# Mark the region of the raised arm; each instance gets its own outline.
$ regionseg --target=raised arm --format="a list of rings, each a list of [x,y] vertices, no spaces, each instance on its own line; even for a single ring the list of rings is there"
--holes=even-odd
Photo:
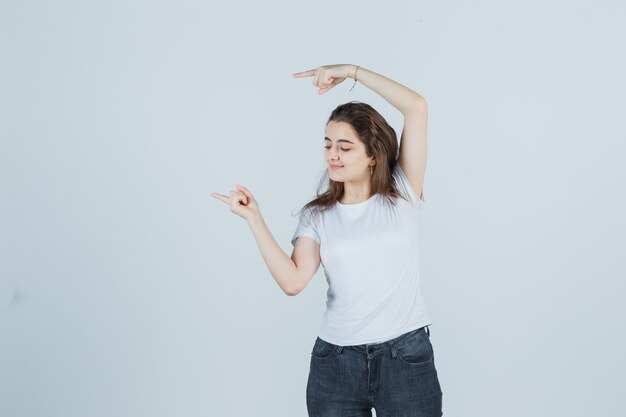
[[[349,77],[354,79],[355,73],[358,81],[378,94],[403,114],[404,118],[404,124],[400,142],[400,150],[399,163],[417,195],[423,198],[423,185],[425,173],[427,154],[427,133],[428,111],[427,105],[423,96],[399,83],[379,74],[361,67],[357,70],[356,66],[352,65],[352,70],[348,72]]]
[[[399,163],[417,195],[423,200],[423,186],[425,174],[427,154],[427,135],[428,109],[425,101],[419,104],[410,112],[404,115],[404,125],[401,137]]]

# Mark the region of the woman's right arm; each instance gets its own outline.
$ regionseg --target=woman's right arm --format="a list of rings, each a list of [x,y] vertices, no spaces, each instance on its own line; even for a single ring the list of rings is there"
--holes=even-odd
[[[291,296],[296,295],[305,287],[317,270],[321,262],[320,257],[320,245],[310,237],[297,238],[291,258],[282,250],[268,229],[261,214],[259,205],[252,193],[246,188],[237,183],[237,190],[230,191],[228,196],[212,192],[212,196],[228,204],[231,211],[247,221],[252,231],[265,262],[279,286],[286,294]]]
[[[288,295],[293,296],[297,295],[308,283],[320,266],[319,244],[310,238],[305,237],[297,239],[294,248],[291,259],[283,250],[276,241],[266,225],[262,216],[259,214],[250,218],[248,222],[261,253],[266,264],[272,275],[281,289]]]

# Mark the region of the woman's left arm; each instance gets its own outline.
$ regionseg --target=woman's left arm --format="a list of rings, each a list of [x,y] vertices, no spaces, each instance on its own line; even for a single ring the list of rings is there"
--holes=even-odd
[[[424,97],[412,90],[384,76],[361,67],[350,65],[352,69],[348,71],[348,76],[354,80],[355,72],[357,81],[374,91],[402,113],[404,117],[404,124],[400,142],[400,150],[399,163],[417,195],[423,200],[423,185],[425,173],[427,150],[427,135],[428,109]]]

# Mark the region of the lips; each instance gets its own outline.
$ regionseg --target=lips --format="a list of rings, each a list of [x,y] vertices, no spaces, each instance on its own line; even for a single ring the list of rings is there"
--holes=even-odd
[[[334,165],[330,165],[330,169],[332,170],[336,170],[341,168],[344,166]]]

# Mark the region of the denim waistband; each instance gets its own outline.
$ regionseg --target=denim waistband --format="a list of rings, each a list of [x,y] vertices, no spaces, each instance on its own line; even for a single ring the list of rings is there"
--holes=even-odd
[[[410,338],[424,332],[430,336],[430,332],[427,325],[404,333],[392,339],[382,342],[354,345],[342,346],[336,345],[336,348],[340,354],[343,349],[350,349],[365,353],[369,355],[374,355],[380,351],[389,350],[394,350],[393,348],[401,345]]]

